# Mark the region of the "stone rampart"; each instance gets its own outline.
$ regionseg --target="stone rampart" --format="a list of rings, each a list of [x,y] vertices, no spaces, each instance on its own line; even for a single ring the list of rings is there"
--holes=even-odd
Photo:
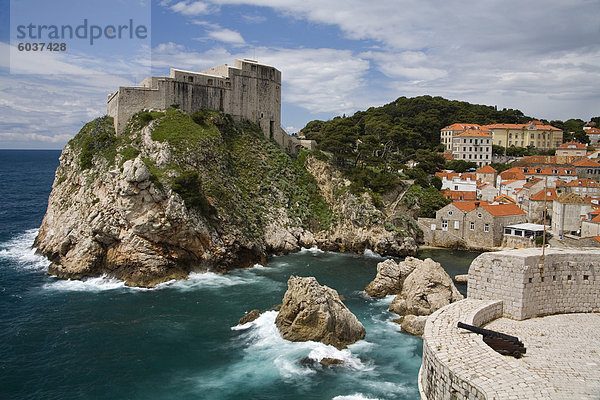
[[[552,398],[548,389],[538,384],[544,379],[514,359],[500,355],[483,342],[482,336],[456,327],[458,321],[477,326],[481,326],[503,315],[503,301],[465,299],[451,304],[435,312],[428,318],[423,336],[423,359],[418,381],[421,400],[466,400],[519,399],[528,400]]]
[[[543,261],[541,249],[521,249],[482,254],[473,261],[469,270],[468,291],[468,298],[476,300],[504,300],[504,316],[519,320],[537,316],[561,313],[590,312],[600,310],[600,250],[546,249]]]

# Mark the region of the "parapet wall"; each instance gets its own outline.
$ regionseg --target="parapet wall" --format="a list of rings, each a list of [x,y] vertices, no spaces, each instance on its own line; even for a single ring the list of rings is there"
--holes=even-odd
[[[504,316],[519,320],[545,315],[561,313],[590,312],[600,310],[600,250],[546,249],[543,261],[541,249],[521,249],[482,254],[473,261],[469,269],[468,290],[468,298],[478,300],[504,300]]]

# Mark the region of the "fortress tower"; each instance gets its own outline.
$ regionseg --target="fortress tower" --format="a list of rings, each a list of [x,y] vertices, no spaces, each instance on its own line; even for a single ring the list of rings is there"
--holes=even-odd
[[[249,120],[259,125],[265,136],[274,140],[292,154],[297,154],[301,145],[311,145],[288,135],[281,127],[281,72],[275,68],[252,60],[236,60],[234,66],[223,65],[199,72],[171,69],[169,77],[149,77],[143,80],[139,87],[121,87],[114,93],[108,95],[107,114],[113,117],[117,134],[122,132],[131,116],[143,109],[154,109],[163,110],[177,104],[181,110],[189,113],[203,109],[217,110],[231,115],[235,121]]]

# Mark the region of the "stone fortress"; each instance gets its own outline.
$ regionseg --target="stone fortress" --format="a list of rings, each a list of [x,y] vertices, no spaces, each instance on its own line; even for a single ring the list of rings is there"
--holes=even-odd
[[[258,124],[265,136],[275,141],[292,154],[297,154],[301,146],[312,148],[314,141],[301,140],[287,134],[281,127],[281,72],[275,68],[252,60],[236,60],[233,66],[223,65],[199,72],[171,69],[169,77],[148,77],[137,87],[121,87],[115,92],[108,95],[107,106],[107,115],[113,117],[117,134],[122,133],[130,117],[144,109],[164,110],[174,105],[189,113],[205,109],[216,110],[231,115],[235,121],[248,120]]]
[[[542,255],[540,248],[483,253],[474,260],[469,269],[467,298],[444,307],[433,313],[427,320],[423,336],[423,358],[419,376],[419,388],[422,400],[461,399],[476,400],[524,399],[600,399],[600,251],[596,249],[579,250],[549,249]],[[456,327],[459,322],[518,336],[528,350],[525,356],[519,359],[501,355],[485,344],[481,336]]]

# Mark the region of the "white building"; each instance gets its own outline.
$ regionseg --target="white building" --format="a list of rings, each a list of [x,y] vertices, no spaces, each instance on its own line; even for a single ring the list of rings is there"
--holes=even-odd
[[[455,160],[463,160],[469,162],[474,162],[480,167],[490,164],[492,160],[492,137],[487,130],[475,129],[469,129],[453,137],[453,144],[452,155]]]

